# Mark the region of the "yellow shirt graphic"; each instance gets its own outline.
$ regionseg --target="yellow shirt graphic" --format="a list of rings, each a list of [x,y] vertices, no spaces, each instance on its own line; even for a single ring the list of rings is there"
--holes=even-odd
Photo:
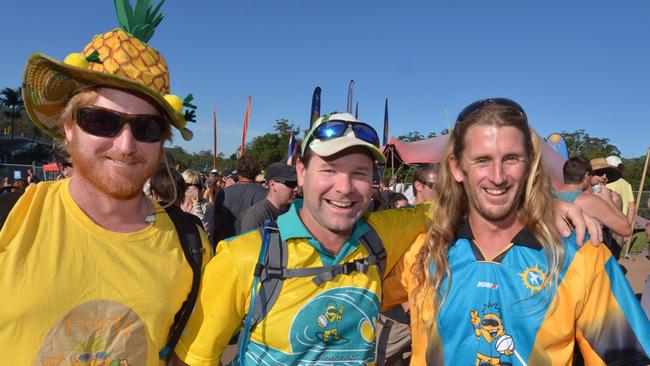
[[[68,190],[69,180],[55,182],[46,182],[30,187],[12,210],[0,234],[0,296],[2,303],[0,314],[0,363],[8,365],[160,365],[158,352],[165,344],[174,316],[187,297],[192,281],[192,271],[185,258],[172,222],[161,208],[153,224],[138,232],[122,233],[108,231],[91,221],[74,202]],[[209,261],[210,253],[206,251],[203,262]],[[207,248],[207,240],[202,232],[203,245]]]

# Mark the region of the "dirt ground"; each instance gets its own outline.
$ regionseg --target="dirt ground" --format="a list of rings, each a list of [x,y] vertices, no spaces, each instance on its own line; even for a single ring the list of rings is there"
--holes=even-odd
[[[636,294],[641,294],[645,285],[646,280],[650,274],[650,260],[645,254],[638,254],[630,256],[630,259],[624,258],[619,259],[619,264],[627,270],[626,276],[632,288]]]

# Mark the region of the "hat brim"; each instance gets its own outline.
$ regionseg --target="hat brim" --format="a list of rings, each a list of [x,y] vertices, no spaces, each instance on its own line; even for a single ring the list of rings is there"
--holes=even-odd
[[[96,87],[111,87],[126,90],[144,96],[157,105],[167,119],[180,133],[184,140],[190,141],[193,136],[192,132],[185,127],[182,118],[158,92],[138,82],[120,76],[69,65],[42,54],[36,53],[30,57],[24,70],[22,92],[26,111],[34,123],[54,137],[60,139],[64,137],[60,115],[70,98],[80,90]]]
[[[326,157],[334,155],[348,148],[359,146],[367,148],[371,153],[375,160],[382,164],[386,164],[386,158],[379,148],[372,144],[359,139],[350,135],[346,135],[346,136],[335,138],[328,140],[314,140],[309,144],[309,148],[316,154],[322,157]]]

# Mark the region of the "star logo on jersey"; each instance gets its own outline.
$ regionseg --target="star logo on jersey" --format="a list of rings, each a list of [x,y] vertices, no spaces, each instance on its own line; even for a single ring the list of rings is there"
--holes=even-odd
[[[527,288],[531,290],[531,295],[538,291],[542,289],[545,283],[546,275],[539,267],[537,263],[533,268],[529,268],[518,274],[522,279],[524,284]]]

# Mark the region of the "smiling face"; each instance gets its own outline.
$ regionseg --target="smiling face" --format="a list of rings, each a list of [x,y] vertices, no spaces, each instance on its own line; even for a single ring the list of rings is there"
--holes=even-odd
[[[297,166],[298,183],[303,187],[304,201],[300,216],[306,228],[318,238],[319,234],[326,235],[334,235],[346,238],[352,233],[354,225],[360,218],[369,205],[372,195],[373,161],[365,148],[351,148],[339,154],[326,158],[313,154],[306,167],[300,160]]]
[[[450,157],[449,162],[452,174],[457,182],[462,183],[468,198],[470,216],[492,222],[499,222],[516,218],[522,195],[527,166],[523,132],[516,128],[511,126],[498,127],[493,125],[474,125],[469,128],[464,138],[465,147],[459,162],[454,155]]]
[[[69,142],[68,149],[75,168],[75,174],[72,179],[85,180],[99,191],[117,199],[128,199],[142,193],[142,188],[146,180],[155,173],[160,163],[161,151],[163,142],[142,142],[135,140],[129,125],[125,124],[115,137],[102,137],[93,135],[84,131],[75,123],[65,124],[66,138]],[[158,109],[146,100],[132,94],[117,89],[101,88],[97,90],[98,97],[93,105],[127,114],[159,114]]]

